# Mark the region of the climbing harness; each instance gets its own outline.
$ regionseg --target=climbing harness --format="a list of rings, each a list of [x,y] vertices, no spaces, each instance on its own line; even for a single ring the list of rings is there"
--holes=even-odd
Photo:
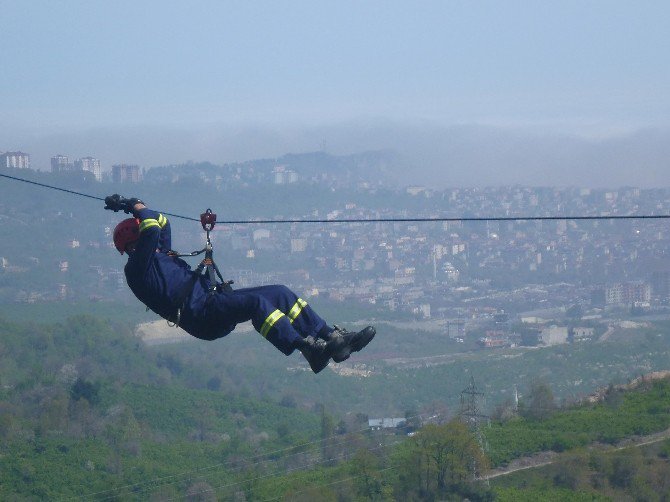
[[[233,280],[224,280],[213,258],[213,246],[210,237],[210,233],[213,229],[216,223],[216,215],[209,207],[205,212],[200,215],[200,221],[202,226],[206,233],[206,243],[204,248],[190,253],[179,253],[172,250],[168,252],[168,256],[179,257],[186,257],[197,256],[205,252],[205,256],[196,269],[192,278],[181,288],[175,302],[176,306],[176,314],[174,320],[168,320],[168,324],[173,327],[178,327],[183,309],[196,283],[201,276],[206,276],[209,280],[210,284],[208,294],[210,295],[217,291],[226,292],[232,292],[232,288]],[[217,276],[220,281],[217,281]]]

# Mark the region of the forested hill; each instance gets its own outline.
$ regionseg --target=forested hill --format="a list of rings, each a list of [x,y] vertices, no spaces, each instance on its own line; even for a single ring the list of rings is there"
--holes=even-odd
[[[220,383],[210,375],[198,374],[198,368],[184,366],[178,358],[145,347],[127,325],[102,321],[86,315],[55,324],[12,323],[0,318],[0,499],[7,500],[13,496],[46,499],[91,493],[144,480],[147,476],[159,478],[236,458],[249,458],[258,453],[305,442],[318,437],[321,414],[299,409],[291,402],[280,403],[280,399],[253,399],[245,397],[234,388],[220,391]],[[201,382],[201,388],[188,387],[188,380]]]
[[[206,162],[193,162],[185,164],[155,167],[147,170],[146,179],[153,182],[173,182],[179,179],[199,178],[220,185],[224,179],[229,187],[273,183],[291,183],[291,174],[297,175],[305,182],[312,184],[328,182],[331,186],[354,186],[358,184],[366,184],[372,187],[382,186],[389,187],[393,186],[398,173],[402,170],[402,161],[398,155],[389,151],[372,151],[355,154],[336,156],[321,152],[284,155],[278,158],[258,159],[243,162],[217,165]]]
[[[603,400],[560,408],[555,405],[546,386],[538,384],[521,403],[516,413],[497,418],[481,429],[485,455],[480,456],[478,446],[473,448],[473,438],[459,420],[436,425],[425,425],[409,438],[381,451],[362,451],[345,463],[328,470],[316,469],[307,474],[287,475],[266,480],[257,487],[255,493],[268,498],[273,494],[316,493],[328,499],[357,496],[364,500],[392,499],[397,500],[482,500],[522,501],[666,500],[670,493],[670,438],[670,379],[659,380],[640,379],[633,388],[625,389],[612,386],[604,394]],[[318,487],[300,485],[307,478]]]
[[[180,358],[174,351],[146,347],[132,334],[131,325],[80,315],[59,323],[11,322],[0,318],[0,498],[68,498],[141,500],[195,496],[205,493],[224,499],[264,500],[279,497],[305,497],[322,500],[406,500],[463,497],[485,501],[497,496],[516,501],[537,493],[539,480],[527,489],[507,485],[500,477],[489,487],[472,480],[472,465],[477,466],[477,476],[486,476],[488,466],[501,467],[521,457],[544,451],[580,456],[575,468],[561,457],[555,467],[561,474],[542,489],[547,493],[573,497],[629,496],[638,482],[649,488],[655,482],[642,466],[653,461],[654,476],[670,475],[668,463],[656,462],[670,451],[670,445],[659,443],[658,449],[631,462],[606,452],[625,440],[666,430],[670,425],[670,381],[642,382],[635,390],[610,389],[602,402],[557,408],[547,385],[538,384],[530,391],[516,412],[502,413],[483,431],[486,447],[483,453],[465,426],[457,420],[445,422],[445,417],[411,417],[401,428],[371,433],[364,415],[334,417],[317,397],[309,409],[286,394],[253,398],[229,376],[225,383],[205,366]],[[299,385],[303,375],[299,371],[289,385]],[[588,478],[573,471],[579,468],[590,473]]]

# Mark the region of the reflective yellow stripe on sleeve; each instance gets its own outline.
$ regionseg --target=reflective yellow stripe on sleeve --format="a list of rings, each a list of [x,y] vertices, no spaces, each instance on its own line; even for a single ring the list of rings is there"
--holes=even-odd
[[[265,320],[261,327],[260,332],[266,338],[269,331],[280,318],[286,315],[277,309],[270,314]]]
[[[146,219],[142,221],[140,225],[139,230],[141,232],[151,227],[156,226],[160,227],[159,222],[155,219]]]
[[[292,324],[294,321],[301,312],[304,307],[307,306],[307,302],[300,298],[299,297],[294,305],[293,305],[288,314],[289,319]]]
[[[166,217],[164,215],[160,214],[159,213],[158,219],[158,223],[161,228],[164,228],[168,221]]]

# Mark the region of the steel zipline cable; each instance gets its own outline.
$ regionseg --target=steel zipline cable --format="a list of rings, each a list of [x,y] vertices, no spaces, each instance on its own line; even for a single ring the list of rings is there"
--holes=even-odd
[[[6,178],[17,181],[45,188],[59,191],[74,195],[96,200],[104,202],[104,197],[100,197],[76,191],[54,186],[34,181],[8,175],[0,173],[0,177]],[[174,217],[199,222],[199,219],[180,215],[163,212],[163,214]]]
[[[239,220],[222,220],[216,222],[220,224],[281,224],[324,223],[328,224],[337,223],[408,223],[431,222],[503,222],[528,221],[607,220],[649,220],[670,219],[670,214],[644,214],[642,215],[576,215],[554,216],[496,216],[474,217],[412,217],[406,218],[400,217],[378,218],[316,219],[261,219]],[[104,198],[80,192],[0,173],[0,177],[66,193],[104,202]],[[200,219],[182,215],[161,211],[164,215],[191,221],[200,222]]]

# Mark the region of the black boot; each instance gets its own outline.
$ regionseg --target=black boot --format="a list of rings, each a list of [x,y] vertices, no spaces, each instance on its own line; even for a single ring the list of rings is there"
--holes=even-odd
[[[339,348],[333,352],[332,359],[338,363],[342,362],[350,357],[351,353],[360,351],[374,338],[376,331],[374,327],[369,326],[356,333],[347,331],[335,325],[335,329],[328,337],[328,343],[338,341]]]
[[[310,336],[303,339],[297,347],[308,362],[313,372],[318,373],[326,367],[334,353],[343,349],[344,343],[343,339],[321,340]]]

